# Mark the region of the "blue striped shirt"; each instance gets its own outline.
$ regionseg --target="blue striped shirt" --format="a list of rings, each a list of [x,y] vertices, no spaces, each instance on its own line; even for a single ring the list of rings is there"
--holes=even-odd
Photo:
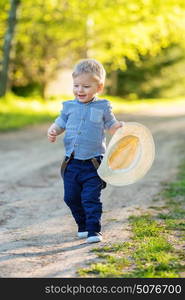
[[[55,120],[55,124],[61,128],[65,129],[64,143],[66,154],[66,156],[70,156],[73,151],[74,153],[74,158],[79,159],[89,159],[96,156],[103,155],[106,149],[106,143],[105,130],[110,128],[114,124],[117,122],[117,121],[112,111],[112,108],[109,101],[104,99],[99,99],[95,97],[91,102],[85,103],[81,102],[77,99],[65,101],[63,103],[63,108],[59,117]]]

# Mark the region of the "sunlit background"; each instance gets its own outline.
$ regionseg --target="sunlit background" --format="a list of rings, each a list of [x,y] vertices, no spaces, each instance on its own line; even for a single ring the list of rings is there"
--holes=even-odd
[[[75,62],[82,58],[95,58],[103,63],[107,73],[107,78],[104,93],[99,96],[111,99],[115,111],[131,111],[140,109],[140,107],[175,103],[180,106],[184,105],[185,85],[185,4],[184,0],[88,0],[81,1],[73,0],[1,0],[0,7],[0,130],[8,130],[21,127],[28,124],[49,121],[54,118],[60,109],[60,102],[73,97],[71,71]]]
[[[185,176],[185,50],[185,0],[0,0],[0,226],[0,277],[12,278],[17,277],[47,278],[92,277],[111,278],[111,285],[114,278],[185,278],[184,256]],[[153,135],[156,150],[155,159],[152,167],[142,181],[130,186],[117,187],[109,186],[103,191],[102,199],[104,218],[102,224],[104,239],[102,246],[96,248],[86,247],[84,241],[76,238],[76,227],[63,200],[63,184],[60,174],[61,162],[64,158],[63,135],[57,139],[57,143],[48,143],[47,130],[61,110],[61,102],[73,98],[71,72],[75,63],[82,58],[94,58],[103,63],[107,73],[106,83],[104,91],[100,96],[110,100],[117,120],[128,122],[137,122],[147,126]],[[182,284],[165,284],[163,280],[160,284],[142,285],[150,290],[143,289],[143,293],[181,294],[177,288]],[[147,160],[150,147],[143,149]],[[107,131],[107,145],[110,136]],[[33,290],[33,282],[29,292]],[[19,296],[22,286],[18,292]]]

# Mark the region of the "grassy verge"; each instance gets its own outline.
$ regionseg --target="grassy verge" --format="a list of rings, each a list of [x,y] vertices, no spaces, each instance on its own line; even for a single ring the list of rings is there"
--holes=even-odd
[[[130,100],[124,99],[120,97],[106,95],[105,98],[110,100],[112,104],[113,109],[115,113],[119,113],[124,111],[124,113],[129,113],[134,112],[143,111],[147,109],[160,109],[158,108],[163,107],[167,110],[170,106],[183,107],[185,102],[183,98],[170,98],[172,99],[158,98],[142,99]]]
[[[184,219],[185,213],[185,159],[180,169],[176,181],[165,185],[162,193],[160,193],[159,198],[164,200],[166,204],[163,209],[163,213],[158,211],[158,206],[152,208],[156,211],[152,215],[131,216],[129,219],[132,235],[130,241],[126,242],[113,244],[109,246],[94,248],[92,251],[96,253],[100,262],[92,264],[86,268],[78,270],[78,274],[83,277],[112,277],[135,278],[177,278],[184,277],[185,268],[184,261],[185,255],[182,249],[182,245],[185,239],[185,223]]]
[[[27,99],[15,96],[16,95],[10,94],[4,98],[0,100],[0,131],[2,132],[14,130],[22,128],[28,125],[37,124],[51,121],[56,115],[56,110],[60,110],[60,102],[56,108],[56,103],[50,102],[44,102],[41,98],[31,99]]]
[[[63,96],[49,100],[45,101],[39,97],[35,98],[25,98],[16,96],[12,94],[8,94],[5,98],[0,98],[0,131],[8,131],[22,128],[28,125],[36,124],[46,122],[52,122],[59,113],[61,109],[61,101],[74,98],[71,96]],[[124,99],[120,97],[116,97],[105,95],[100,98],[106,98],[110,100],[112,104],[115,113],[124,112],[125,113],[137,111],[144,109],[153,107],[157,107],[161,105],[169,106],[175,103],[175,105],[182,105],[185,99],[151,99],[129,100]]]

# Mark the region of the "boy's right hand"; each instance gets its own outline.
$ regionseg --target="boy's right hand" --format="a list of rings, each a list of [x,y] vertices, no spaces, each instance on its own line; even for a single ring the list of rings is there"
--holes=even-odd
[[[56,130],[51,128],[51,129],[48,130],[48,134],[47,137],[48,135],[48,140],[51,142],[55,142],[56,140],[57,134]]]

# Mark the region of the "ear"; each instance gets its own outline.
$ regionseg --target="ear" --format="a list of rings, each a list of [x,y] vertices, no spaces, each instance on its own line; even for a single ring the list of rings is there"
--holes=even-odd
[[[98,93],[102,92],[104,87],[103,83],[100,83],[98,86],[98,90],[97,91]]]

